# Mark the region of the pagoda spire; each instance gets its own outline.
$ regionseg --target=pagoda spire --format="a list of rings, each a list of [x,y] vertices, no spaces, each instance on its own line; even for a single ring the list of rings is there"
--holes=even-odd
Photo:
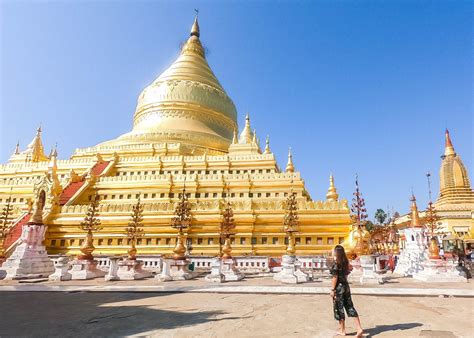
[[[195,18],[193,24],[191,28],[190,35],[191,36],[195,36],[199,38],[200,36],[200,32],[198,20],[198,10],[195,10],[196,12]]]
[[[267,134],[266,140],[266,144],[264,153],[266,154],[270,154],[271,152],[269,142],[269,137]]]
[[[447,129],[446,128],[445,135],[445,149],[444,156],[456,155],[453,145],[450,138],[449,130]]]
[[[336,189],[334,182],[334,178],[332,174],[331,174],[329,179],[330,181],[330,183],[328,191],[326,195],[327,200],[334,201],[338,201],[338,198],[339,196]]]
[[[294,167],[293,160],[292,156],[291,147],[289,149],[288,156],[288,160],[286,168],[286,172],[294,172]]]
[[[17,141],[17,142],[14,153],[12,154],[16,155],[20,154],[20,148],[19,141]]]
[[[241,144],[249,144],[252,142],[253,138],[253,137],[250,124],[250,118],[248,113],[247,112],[246,118],[245,125],[243,130],[241,134],[240,133],[239,142]]]
[[[412,192],[412,197],[410,198],[411,204],[411,216],[410,214],[411,221],[410,226],[413,227],[420,227],[422,226],[421,223],[415,197],[413,193]]]
[[[45,161],[49,160],[48,159],[44,152],[44,149],[41,138],[41,133],[42,131],[41,126],[37,129],[37,132],[34,138],[27,147],[25,151],[27,158],[33,162]]]
[[[181,54],[194,55],[198,55],[204,58],[205,58],[205,52],[204,48],[201,43],[199,38],[200,36],[200,32],[198,20],[198,14],[196,11],[196,14],[192,27],[191,26],[190,36],[187,41],[183,46],[181,53]]]

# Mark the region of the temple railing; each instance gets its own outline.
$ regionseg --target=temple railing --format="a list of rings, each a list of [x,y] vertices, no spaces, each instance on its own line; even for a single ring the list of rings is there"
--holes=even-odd
[[[279,271],[280,267],[271,264],[271,258],[266,256],[235,256],[234,259],[236,268],[242,273],[251,274],[257,274],[275,272]],[[301,269],[315,278],[324,278],[329,276],[328,258],[321,256],[298,256],[297,260]],[[143,262],[142,268],[157,274],[162,271],[163,261],[163,256],[159,255],[138,255],[136,259]],[[198,272],[207,272],[211,270],[211,264],[215,257],[213,256],[190,256],[189,259],[194,266],[194,270]],[[97,262],[98,268],[104,271],[108,271],[110,267],[110,261],[109,256],[99,255],[93,257]],[[49,255],[53,262],[59,259],[60,255]],[[73,260],[72,256],[69,263],[71,264]]]

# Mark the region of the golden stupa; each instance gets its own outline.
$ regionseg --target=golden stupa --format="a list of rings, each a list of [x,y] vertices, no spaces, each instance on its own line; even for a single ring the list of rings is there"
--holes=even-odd
[[[219,251],[219,228],[228,198],[233,209],[236,227],[232,245],[234,255],[250,254],[276,256],[285,253],[285,234],[283,230],[284,202],[291,190],[297,194],[300,224],[295,240],[297,254],[315,254],[330,251],[335,244],[344,242],[347,238],[351,223],[347,201],[339,199],[332,175],[327,199],[319,201],[313,200],[305,188],[304,181],[296,170],[290,151],[285,171],[281,170],[271,150],[268,137],[263,151],[247,114],[244,126],[239,136],[236,108],[208,65],[201,41],[198,21],[196,17],[189,37],[176,61],[139,95],[131,132],[92,147],[76,149],[70,159],[59,160],[55,149],[48,157],[44,153],[39,130],[31,145],[22,153],[18,147],[7,164],[0,166],[0,205],[11,195],[15,208],[10,234],[3,243],[8,255],[17,244],[15,234],[30,217],[32,203],[44,190],[46,197],[43,218],[48,226],[45,243],[49,253],[77,254],[85,236],[79,228],[93,194],[100,196],[99,214],[103,229],[94,235],[95,254],[126,254],[128,247],[125,232],[132,208],[139,196],[143,207],[144,235],[135,243],[140,254],[171,254],[176,240],[176,230],[170,227],[176,202],[184,187],[191,206],[192,220],[188,235],[191,255],[216,255]]]
[[[468,172],[458,153],[456,153],[448,130],[445,131],[445,146],[444,155],[441,156],[442,160],[439,174],[440,180],[440,188],[439,197],[433,205],[440,222],[439,227],[439,232],[446,235],[450,234],[467,241],[472,242],[474,238],[474,192],[471,187]],[[395,220],[396,226],[404,227],[410,225],[410,219],[407,214]],[[419,213],[419,218],[424,219],[426,215],[425,211]]]

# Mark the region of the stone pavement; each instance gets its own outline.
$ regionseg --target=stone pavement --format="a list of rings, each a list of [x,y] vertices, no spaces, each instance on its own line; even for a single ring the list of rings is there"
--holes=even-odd
[[[286,294],[328,294],[330,285],[329,280],[317,281],[295,285],[285,285],[275,281],[270,276],[248,276],[245,280],[217,285],[207,282],[202,276],[196,280],[184,281],[160,282],[154,279],[135,281],[106,282],[101,278],[83,281],[51,282],[47,281],[35,284],[23,284],[17,281],[0,281],[0,291],[60,291],[75,292],[79,291],[96,292],[168,292],[217,293],[251,293]],[[387,284],[379,285],[362,285],[355,283],[351,284],[352,293],[364,295],[421,296],[437,296],[442,295],[464,297],[474,297],[474,283],[425,283],[409,278],[392,277]]]
[[[326,295],[278,294],[263,294],[167,293],[146,293],[32,292],[0,292],[0,336],[54,336],[67,337],[84,336],[88,337],[99,336],[204,337],[332,337],[338,325],[332,316],[332,300]],[[433,297],[392,297],[355,295],[353,299],[367,335],[372,337],[473,337],[473,298]],[[347,323],[348,333],[354,336],[355,328],[350,318]]]

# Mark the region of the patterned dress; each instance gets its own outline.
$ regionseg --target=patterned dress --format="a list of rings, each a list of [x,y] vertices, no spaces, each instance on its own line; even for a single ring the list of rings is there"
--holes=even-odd
[[[345,309],[349,317],[358,317],[358,313],[354,307],[351,297],[351,293],[347,279],[347,275],[343,269],[339,268],[335,262],[330,270],[330,274],[334,277],[337,277],[337,281],[336,285],[334,303],[333,305],[334,317],[337,320],[345,320],[345,316],[344,309]]]

